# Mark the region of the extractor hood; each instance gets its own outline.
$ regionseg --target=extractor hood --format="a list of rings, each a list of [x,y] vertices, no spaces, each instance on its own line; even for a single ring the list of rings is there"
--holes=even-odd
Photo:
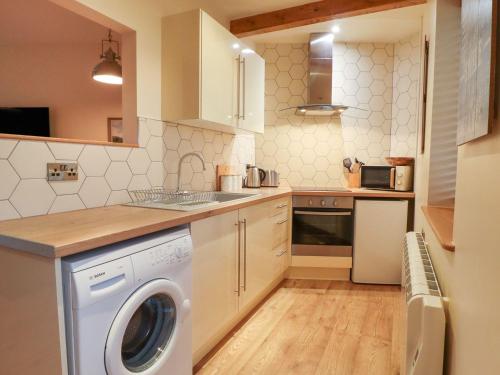
[[[307,103],[296,107],[285,108],[281,111],[295,109],[296,115],[315,116],[326,116],[339,115],[343,112],[351,107],[340,104],[333,104],[332,102],[333,52],[333,45],[334,35],[331,33],[314,33],[310,35],[309,46],[309,57],[308,88]]]

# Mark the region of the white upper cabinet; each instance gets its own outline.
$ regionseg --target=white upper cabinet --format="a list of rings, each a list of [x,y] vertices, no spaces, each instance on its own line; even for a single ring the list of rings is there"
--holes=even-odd
[[[239,74],[238,76],[240,88],[239,107],[239,127],[249,131],[263,133],[264,129],[264,104],[265,82],[265,63],[263,59],[252,50],[247,48],[243,48],[240,53],[238,61],[239,63]]]
[[[264,132],[264,60],[254,52],[246,47],[231,33],[206,13],[200,10],[195,10],[163,18],[163,80],[162,84],[163,108],[163,117],[168,121],[233,133],[243,130],[255,132]]]

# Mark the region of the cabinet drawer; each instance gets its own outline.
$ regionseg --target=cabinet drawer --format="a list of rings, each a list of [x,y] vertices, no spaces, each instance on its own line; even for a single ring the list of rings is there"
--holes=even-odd
[[[284,242],[287,242],[289,237],[289,232],[290,222],[289,217],[287,213],[279,215],[272,217],[273,223],[273,229],[272,233],[273,241],[273,248],[279,245]]]
[[[270,216],[274,216],[286,214],[288,215],[290,204],[291,202],[289,197],[278,199],[277,199],[270,202],[271,205],[270,210]]]
[[[289,260],[289,251],[288,242],[284,242],[273,248],[273,265],[274,275],[277,276],[283,272],[287,269],[289,263],[288,258]]]

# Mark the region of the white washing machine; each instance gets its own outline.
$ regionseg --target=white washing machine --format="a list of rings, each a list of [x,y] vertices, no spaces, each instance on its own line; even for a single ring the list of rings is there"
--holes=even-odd
[[[187,375],[192,373],[191,332],[191,307],[192,245],[189,228],[185,226],[134,239],[63,259],[63,273],[66,329],[69,373],[76,375],[154,375]]]

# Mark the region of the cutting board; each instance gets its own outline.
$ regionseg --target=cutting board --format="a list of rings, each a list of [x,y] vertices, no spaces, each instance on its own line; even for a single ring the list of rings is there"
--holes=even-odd
[[[238,167],[234,165],[225,165],[221,164],[216,166],[216,190],[219,191],[221,190],[221,176],[226,175],[237,175],[239,174]]]

